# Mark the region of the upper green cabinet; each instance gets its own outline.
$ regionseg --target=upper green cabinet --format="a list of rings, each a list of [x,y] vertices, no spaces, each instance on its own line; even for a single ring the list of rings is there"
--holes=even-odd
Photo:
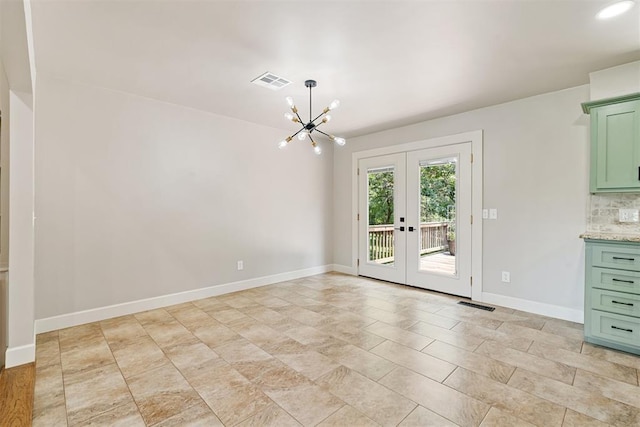
[[[622,97],[582,103],[583,110],[591,115],[591,156],[590,189],[591,193],[606,192],[640,192],[640,94],[635,94]]]

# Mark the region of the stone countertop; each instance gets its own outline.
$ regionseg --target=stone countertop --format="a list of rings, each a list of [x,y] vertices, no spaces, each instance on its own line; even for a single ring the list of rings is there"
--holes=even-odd
[[[595,232],[585,232],[578,237],[585,239],[600,240],[612,241],[629,242],[633,242],[640,243],[640,234],[629,234],[617,233]]]

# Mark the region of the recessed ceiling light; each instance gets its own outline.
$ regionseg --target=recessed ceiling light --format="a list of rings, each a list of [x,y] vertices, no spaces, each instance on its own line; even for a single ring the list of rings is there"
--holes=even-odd
[[[622,14],[626,12],[632,8],[635,4],[635,0],[623,0],[611,4],[603,8],[596,16],[597,18],[602,20],[611,18]]]

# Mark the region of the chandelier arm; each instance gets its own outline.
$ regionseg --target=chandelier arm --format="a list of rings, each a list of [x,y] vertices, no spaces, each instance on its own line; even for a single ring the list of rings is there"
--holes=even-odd
[[[330,138],[331,140],[331,135],[326,133],[322,131],[317,129],[317,128],[318,127],[314,128],[314,130]]]
[[[316,143],[312,138],[310,133],[308,136],[310,140],[314,145],[314,147]]]
[[[305,127],[304,126],[296,132],[289,137],[293,138],[296,137],[298,134],[304,130],[305,130]]]
[[[324,111],[321,113],[312,120],[309,122],[313,123],[320,118],[325,115],[326,115],[327,112]]]
[[[300,123],[304,125],[304,123],[301,118],[297,110],[295,111],[294,112],[298,119]]]

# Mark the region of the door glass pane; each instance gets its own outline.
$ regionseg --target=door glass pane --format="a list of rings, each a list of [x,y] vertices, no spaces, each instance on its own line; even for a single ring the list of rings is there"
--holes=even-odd
[[[368,262],[393,266],[394,262],[394,170],[393,167],[369,169],[367,172],[368,176]]]
[[[456,235],[456,221],[457,157],[448,157],[420,162],[420,236],[419,240],[420,270],[456,276],[456,253],[455,249]]]

